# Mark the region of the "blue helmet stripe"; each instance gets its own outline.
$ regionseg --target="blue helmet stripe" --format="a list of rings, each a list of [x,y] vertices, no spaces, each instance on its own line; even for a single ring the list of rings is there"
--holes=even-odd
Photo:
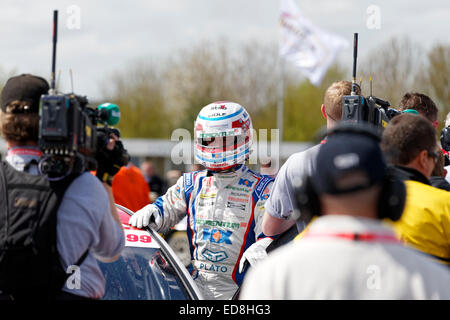
[[[236,155],[234,155],[224,158],[211,159],[207,159],[203,157],[198,154],[196,155],[198,159],[206,162],[215,163],[220,163],[231,160],[235,158],[237,158],[241,156],[249,153],[249,149],[246,149],[246,150]]]
[[[241,107],[238,111],[232,114],[220,117],[214,118],[210,118],[202,116],[199,115],[199,118],[203,120],[217,121],[226,119],[231,118],[238,115],[243,112],[243,108]]]

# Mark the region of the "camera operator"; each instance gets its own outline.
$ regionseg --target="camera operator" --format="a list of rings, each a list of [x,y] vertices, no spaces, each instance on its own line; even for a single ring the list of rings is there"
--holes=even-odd
[[[433,100],[428,96],[424,94],[415,92],[408,92],[403,96],[399,105],[399,110],[403,111],[408,110],[415,110],[422,116],[429,120],[432,124],[435,129],[439,128],[438,127],[438,114],[439,110]],[[444,166],[448,166],[449,161],[448,158],[448,152],[442,145],[442,151],[444,155],[444,161],[442,162],[440,158],[436,165],[435,172],[433,172],[430,179],[431,185],[448,191],[450,187],[446,182],[442,180],[442,174],[445,179],[445,173]]]
[[[439,149],[436,138],[436,132],[431,123],[424,117],[411,114],[403,114],[393,118],[383,133],[381,147],[387,159],[394,167],[395,175],[405,181],[407,189],[406,205],[401,219],[393,224],[397,234],[404,242],[436,258],[442,264],[450,265],[450,217],[450,192],[430,186],[429,179],[439,157],[438,153]]]
[[[379,140],[374,133],[357,132],[356,128],[350,132],[340,131],[330,133],[327,143],[323,144],[316,157],[317,165],[322,170],[317,170],[302,179],[297,193],[298,205],[301,212],[316,216],[305,231],[302,238],[294,241],[275,251],[259,264],[250,269],[244,281],[240,298],[244,300],[345,299],[450,299],[450,275],[446,268],[429,260],[421,254],[402,245],[389,225],[381,223],[383,218],[390,217],[397,219],[401,216],[405,195],[404,183],[389,176],[386,164],[379,146]]]
[[[399,110],[404,111],[410,109],[418,111],[419,114],[429,120],[437,130],[438,124],[438,109],[434,102],[433,102],[431,98],[424,94],[415,92],[411,93],[407,93],[403,96],[399,105]]]
[[[124,235],[119,217],[115,208],[110,183],[113,175],[118,171],[107,157],[116,146],[117,137],[111,136],[98,159],[98,176],[104,176],[104,183],[88,172],[83,172],[71,181],[57,206],[53,210],[57,210],[55,225],[57,229],[52,231],[52,222],[50,222],[49,234],[42,237],[51,237],[53,231],[57,251],[55,260],[46,259],[47,267],[52,270],[60,268],[65,272],[72,266],[79,267],[79,281],[70,286],[64,281],[65,287],[57,286],[54,293],[50,292],[53,283],[34,285],[36,279],[32,277],[23,279],[28,283],[24,292],[22,283],[16,283],[13,289],[0,288],[4,295],[9,296],[13,299],[21,298],[46,299],[48,293],[50,298],[65,299],[101,298],[104,294],[105,282],[96,259],[106,262],[111,262],[118,258],[124,245]],[[48,93],[49,85],[45,79],[29,74],[23,74],[9,79],[3,89],[1,97],[1,132],[7,143],[8,150],[6,162],[19,172],[25,172],[18,177],[29,180],[31,175],[38,179],[47,179],[39,176],[38,163],[42,154],[38,147],[39,116],[38,114],[41,95]],[[33,194],[27,191],[19,195],[24,197]],[[2,163],[4,169],[9,165]],[[8,222],[1,221],[2,226]],[[0,278],[8,276],[3,273]],[[38,211],[43,206],[38,205]]]
[[[315,159],[322,143],[301,152],[296,153],[290,156],[280,169],[276,177],[273,188],[271,197],[267,200],[262,226],[264,234],[269,235],[277,235],[287,230],[294,225],[295,221],[291,216],[296,207],[294,197],[294,189],[293,185],[295,181],[301,179],[304,174],[310,174],[316,168]],[[326,120],[328,129],[332,128],[341,121],[342,115],[342,102],[343,96],[351,94],[352,83],[348,81],[339,81],[332,84],[326,91],[324,97],[324,102],[321,106],[322,115]],[[297,222],[297,227],[299,233],[305,228],[304,222]],[[358,86],[356,94],[361,93]]]

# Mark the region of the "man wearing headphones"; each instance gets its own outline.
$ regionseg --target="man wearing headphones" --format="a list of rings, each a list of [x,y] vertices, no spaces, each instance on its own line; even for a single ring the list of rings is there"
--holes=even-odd
[[[444,267],[426,258],[421,254],[402,245],[397,239],[393,230],[380,221],[387,217],[395,221],[401,216],[405,199],[405,185],[389,174],[379,144],[379,136],[373,131],[354,124],[346,124],[337,127],[329,133],[327,143],[322,145],[317,156],[317,165],[322,170],[316,170],[309,176],[305,176],[298,185],[296,196],[302,219],[306,214],[319,216],[314,219],[299,239],[286,245],[274,252],[258,265],[250,269],[244,281],[240,298],[257,300],[272,299],[450,299],[450,275]]]
[[[412,110],[416,110],[419,114],[427,119],[432,123],[433,127],[437,129],[438,125],[438,112],[439,110],[433,100],[428,96],[424,94],[416,92],[409,92],[404,94],[399,104],[399,111]]]
[[[404,181],[407,187],[407,195],[405,209],[401,219],[394,224],[397,235],[405,242],[424,252],[428,253],[443,264],[450,265],[450,192],[432,187],[429,180],[433,170],[438,162],[439,150],[436,139],[436,132],[431,123],[423,117],[410,114],[403,114],[393,118],[383,133],[381,147],[388,161],[395,166],[395,174]]]

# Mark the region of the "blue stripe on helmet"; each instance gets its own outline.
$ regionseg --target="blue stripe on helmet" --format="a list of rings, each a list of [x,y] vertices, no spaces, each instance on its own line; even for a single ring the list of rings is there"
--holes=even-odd
[[[213,159],[207,159],[197,154],[197,158],[203,161],[213,163],[219,163],[231,160],[235,158],[237,158],[241,156],[249,153],[249,149],[247,148],[244,152],[238,153],[240,154],[230,156],[222,159],[221,158]]]
[[[199,118],[203,120],[217,121],[227,119],[238,115],[243,112],[243,108],[241,107],[238,111],[232,114],[220,117],[214,118],[210,118],[202,116],[199,115]]]

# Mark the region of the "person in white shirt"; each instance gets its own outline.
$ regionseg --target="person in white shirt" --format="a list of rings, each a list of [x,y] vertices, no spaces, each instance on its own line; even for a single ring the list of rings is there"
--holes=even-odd
[[[304,220],[306,214],[314,217],[310,225],[292,242],[276,250],[254,267],[250,268],[243,282],[240,298],[244,300],[283,299],[289,300],[308,299],[450,299],[450,272],[443,266],[430,259],[423,254],[401,244],[390,227],[381,221],[386,217],[397,221],[401,216],[405,201],[405,185],[389,173],[379,145],[379,137],[368,130],[363,130],[353,123],[337,127],[328,135],[328,142],[321,147],[317,156],[317,164],[321,169],[306,177],[297,186],[297,204]]]
[[[283,165],[277,174],[274,183],[272,193],[266,204],[262,227],[264,233],[269,236],[283,233],[295,224],[295,219],[291,216],[296,208],[294,196],[294,185],[297,180],[301,179],[303,175],[312,173],[316,168],[316,157],[320,147],[326,140],[324,140],[320,143],[303,151],[292,154]],[[350,95],[352,87],[352,83],[348,81],[336,81],[325,92],[323,104],[321,106],[321,111],[326,123],[327,130],[333,128],[336,124],[340,123],[342,116],[342,98],[346,95]],[[305,221],[297,221],[296,226],[299,233],[305,228]],[[360,93],[359,87],[357,87],[356,94]]]

